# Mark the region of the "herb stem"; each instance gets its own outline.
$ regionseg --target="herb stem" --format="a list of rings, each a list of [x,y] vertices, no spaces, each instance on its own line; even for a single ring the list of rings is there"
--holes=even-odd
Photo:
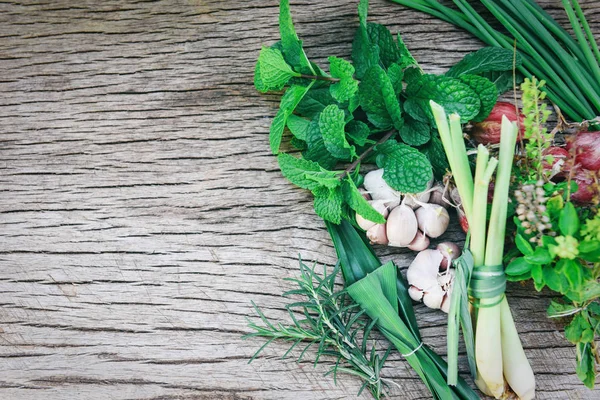
[[[339,175],[339,179],[341,180],[348,174],[354,170],[364,158],[365,158],[373,151],[375,147],[387,141],[396,131],[394,130],[390,130],[380,139],[373,145],[367,149],[351,164]]]
[[[340,79],[331,77],[316,75],[310,75],[302,74],[298,77],[305,79],[318,80],[332,82],[336,83],[340,81]]]

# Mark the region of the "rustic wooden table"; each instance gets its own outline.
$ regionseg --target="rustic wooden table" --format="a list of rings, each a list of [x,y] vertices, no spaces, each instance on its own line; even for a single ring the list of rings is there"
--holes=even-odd
[[[328,366],[279,359],[288,346],[276,342],[250,365],[248,359],[263,341],[240,339],[248,331],[246,317],[253,316],[250,300],[257,302],[270,318],[285,320],[283,292],[292,288],[283,278],[296,276],[298,252],[306,259],[334,264],[334,252],[322,222],[313,214],[310,195],[286,182],[268,148],[267,132],[278,101],[277,95],[259,95],[252,86],[253,66],[261,45],[277,41],[278,1],[31,1],[0,2],[0,379],[0,399],[352,399],[361,383],[352,377],[341,376],[337,386],[323,374]],[[539,399],[600,399],[600,391],[587,391],[575,376],[574,349],[563,338],[560,326],[544,317],[550,296],[511,284],[508,292],[523,343],[537,377]],[[426,71],[440,72],[481,44],[451,26],[385,1],[372,1],[369,18],[400,32]],[[291,2],[297,28],[312,59],[324,65],[327,55],[349,56],[357,17],[355,0],[328,2]],[[393,399],[426,399],[428,391],[398,355],[393,355],[384,374],[403,388],[390,388]],[[445,353],[445,314],[416,307],[426,343]],[[599,32],[600,7],[592,0],[584,2],[595,31]],[[405,266],[409,254],[380,249],[383,259],[394,258]],[[559,15],[559,0],[543,2]],[[448,235],[458,235],[456,227]]]

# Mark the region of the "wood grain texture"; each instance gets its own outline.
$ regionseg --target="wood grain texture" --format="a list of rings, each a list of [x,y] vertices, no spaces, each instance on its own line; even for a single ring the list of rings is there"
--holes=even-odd
[[[284,321],[286,300],[279,295],[292,287],[283,278],[296,276],[298,252],[307,260],[335,263],[333,248],[321,221],[313,214],[311,197],[284,180],[268,147],[267,132],[278,103],[277,95],[259,95],[252,86],[253,66],[261,45],[277,41],[278,1],[41,1],[0,1],[0,399],[274,399],[353,399],[361,383],[352,377],[342,377],[337,384],[322,376],[328,366],[279,359],[288,347],[276,342],[251,364],[246,362],[263,341],[242,341],[240,336],[249,332],[245,318],[253,315],[250,300],[260,305],[269,317]],[[539,399],[589,399],[600,395],[584,388],[574,373],[574,349],[563,339],[560,326],[544,317],[549,295],[536,295],[530,287],[510,286],[509,293],[519,331],[538,380]],[[438,73],[481,44],[449,25],[384,1],[372,1],[370,18],[402,33],[405,41],[425,70]],[[292,1],[293,15],[309,56],[321,66],[328,55],[348,57],[357,20],[354,0],[330,2]],[[391,389],[392,399],[429,399],[425,387],[399,355],[393,355],[384,373],[403,387]],[[416,307],[425,341],[445,354],[445,315]],[[596,33],[600,24],[600,5],[592,0],[583,2]],[[411,255],[380,248],[382,257],[406,265]],[[543,4],[559,15],[560,1],[547,1]],[[458,236],[456,226],[447,235]]]

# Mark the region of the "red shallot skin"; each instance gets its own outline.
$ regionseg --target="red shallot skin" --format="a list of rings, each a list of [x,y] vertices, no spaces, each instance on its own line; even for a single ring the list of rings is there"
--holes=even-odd
[[[542,162],[542,166],[544,170],[548,171],[552,171],[551,176],[559,178],[566,177],[571,167],[570,156],[569,152],[567,149],[560,147],[553,146],[543,150],[543,154],[544,158]],[[545,156],[551,156],[552,160],[551,165]]]
[[[567,149],[573,151],[575,155],[575,162],[585,169],[593,171],[600,171],[600,131],[592,132],[582,131],[569,138],[567,145]]]
[[[577,192],[571,194],[571,199],[572,201],[581,205],[591,204],[600,197],[600,190],[599,186],[600,182],[600,173],[580,168],[577,168],[573,176],[573,180],[577,183],[578,187]]]
[[[523,123],[524,117],[520,112],[517,117],[517,110],[514,104],[506,102],[497,102],[487,118],[481,122],[474,123],[472,129],[470,136],[478,143],[485,145],[492,144],[496,144],[500,143],[501,122],[504,115],[511,121],[518,121],[519,133],[518,140],[522,139],[524,131],[524,127]]]

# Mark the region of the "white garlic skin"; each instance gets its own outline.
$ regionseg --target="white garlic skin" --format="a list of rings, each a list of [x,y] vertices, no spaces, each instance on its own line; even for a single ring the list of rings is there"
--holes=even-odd
[[[418,229],[417,219],[413,211],[409,206],[401,205],[392,210],[389,215],[387,220],[386,227],[387,236],[390,246],[401,247],[406,247],[413,241],[417,233]]]
[[[419,252],[409,267],[407,273],[407,280],[409,284],[409,294],[413,300],[417,301],[422,300],[426,306],[435,309],[441,309],[445,312],[448,312],[450,305],[450,298],[454,276],[454,270],[450,269],[444,272],[440,273],[440,265],[445,257],[438,249],[429,249]]]
[[[426,204],[428,205],[418,208],[415,213],[418,223],[418,228],[431,238],[436,238],[442,235],[447,230],[450,219],[448,212],[445,208],[436,204]]]
[[[385,181],[383,178],[384,169],[379,169],[370,172],[365,175],[363,185],[373,200],[384,200],[387,205],[392,208],[400,204],[401,198],[401,193],[392,189]]]
[[[372,244],[377,244],[386,245],[389,243],[386,232],[386,224],[376,224],[367,230],[366,235],[369,240]]]
[[[447,209],[449,206],[449,200],[444,200],[445,198],[445,188],[441,183],[437,183],[437,184],[433,186],[431,191],[431,195],[428,201],[431,204],[436,204],[441,206]]]
[[[407,246],[410,250],[416,251],[420,251],[424,250],[428,248],[430,244],[430,240],[422,231],[418,230],[416,235],[412,242]]]
[[[415,194],[409,194],[405,195],[404,204],[410,207],[414,210],[422,206],[418,203],[425,203],[429,202],[431,194],[430,190],[434,182],[433,178],[428,182],[426,189],[422,192]]]

